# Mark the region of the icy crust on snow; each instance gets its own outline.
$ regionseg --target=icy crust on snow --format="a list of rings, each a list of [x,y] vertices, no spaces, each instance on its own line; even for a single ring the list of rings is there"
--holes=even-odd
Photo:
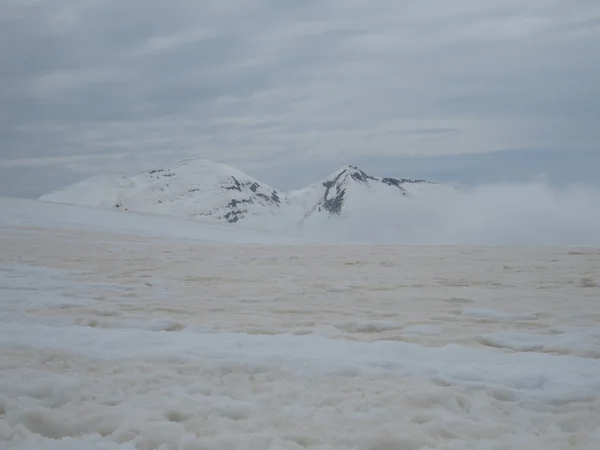
[[[442,247],[221,245],[228,232],[196,224],[205,241],[188,238],[174,226],[160,228],[164,217],[142,216],[146,228],[127,222],[137,215],[96,210],[107,215],[99,229],[91,227],[101,216],[86,217],[83,208],[46,204],[47,209],[22,207],[15,219],[17,200],[0,218],[0,446],[14,449],[129,449],[148,450],[313,449],[317,450],[440,449],[596,450],[600,439],[600,306],[597,289],[583,279],[597,283],[600,272],[599,249]],[[260,237],[243,234],[236,242]]]
[[[162,298],[162,308],[175,312],[181,306],[165,295],[168,287],[159,283],[155,299],[150,291],[139,297],[128,286],[92,281],[92,273],[18,265],[2,265],[0,286],[11,293],[13,308],[2,312],[0,331],[0,439],[17,449],[54,449],[63,448],[124,449],[332,448],[347,449],[397,448],[534,448],[594,448],[600,435],[596,414],[600,413],[600,359],[535,353],[506,353],[453,344],[433,346],[390,340],[367,341],[311,335],[297,336],[282,328],[261,334],[181,328],[152,328],[141,322]],[[136,306],[138,311],[118,328],[103,327],[97,322],[77,323],[78,316],[114,319]],[[373,323],[347,331],[351,333],[385,332],[402,326],[402,322]],[[128,302],[123,302],[117,314],[115,300],[128,295]],[[95,292],[98,298],[91,302],[78,300]],[[63,314],[56,316],[47,311],[57,307]]]
[[[0,343],[47,352],[66,350],[77,357],[85,357],[93,361],[145,360],[150,359],[184,362],[202,360],[211,364],[223,363],[240,367],[258,367],[266,371],[281,367],[294,371],[301,371],[307,376],[326,374],[333,376],[365,377],[406,376],[430,379],[439,384],[484,390],[494,397],[525,403],[535,400],[551,405],[560,405],[573,402],[591,400],[600,388],[600,359],[565,356],[554,357],[546,354],[498,353],[452,345],[441,347],[428,347],[409,343],[389,341],[359,342],[340,339],[334,340],[316,336],[274,335],[250,335],[243,333],[207,333],[182,331],[167,334],[135,329],[114,329],[109,332],[93,327],[59,327],[40,324],[4,323],[0,332]]]
[[[559,328],[553,329],[551,335],[541,335],[526,333],[515,331],[507,331],[485,334],[478,337],[478,341],[484,345],[500,348],[510,349],[519,352],[539,352],[570,355],[569,354],[583,357],[600,359],[600,327],[588,329],[590,328],[572,330]]]

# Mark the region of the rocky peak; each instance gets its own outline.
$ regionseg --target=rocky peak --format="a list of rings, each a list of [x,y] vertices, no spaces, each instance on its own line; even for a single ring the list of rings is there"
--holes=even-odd
[[[369,180],[373,180],[374,178],[368,175],[358,167],[352,165],[348,165],[343,167],[328,177],[323,181],[323,185],[327,188],[333,186],[337,184],[341,184],[352,180],[364,183],[368,183]]]
[[[401,195],[407,195],[406,191],[401,185],[406,182],[421,182],[407,179],[380,178],[369,175],[357,166],[353,165],[347,165],[325,179],[322,183],[325,188],[323,198],[318,207],[319,212],[324,210],[334,215],[340,215],[342,211],[348,187],[353,183],[359,183],[367,187],[372,184],[381,183],[386,185],[395,187],[399,190]]]

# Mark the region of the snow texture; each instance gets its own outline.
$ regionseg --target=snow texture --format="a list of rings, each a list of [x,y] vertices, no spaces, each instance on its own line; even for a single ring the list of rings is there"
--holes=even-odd
[[[0,199],[0,447],[23,450],[135,449],[146,450],[313,449],[380,450],[395,449],[559,449],[596,450],[600,441],[600,290],[580,280],[599,280],[600,250],[591,248],[402,247],[396,246],[304,245],[301,240],[282,245],[283,237],[232,226],[173,218],[133,214],[32,201]]]

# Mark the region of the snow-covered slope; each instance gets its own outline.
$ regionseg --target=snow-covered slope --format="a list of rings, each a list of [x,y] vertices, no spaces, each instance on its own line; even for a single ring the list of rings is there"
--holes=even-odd
[[[7,198],[0,197],[0,231],[10,228],[24,230],[40,229],[57,230],[68,230],[69,234],[79,234],[83,232],[106,233],[141,236],[148,238],[168,239],[174,241],[183,240],[214,244],[237,244],[284,245],[319,244],[323,241],[308,238],[297,233],[279,233],[272,230],[260,230],[241,223],[231,227],[227,222],[217,222],[202,218],[192,220],[184,218],[131,212],[123,214],[117,209],[104,209],[68,204],[59,204],[34,200]]]
[[[440,192],[450,192],[451,188],[427,180],[400,179],[388,177],[382,178],[369,175],[356,166],[346,166],[332,174],[320,183],[312,185],[307,188],[291,192],[289,196],[291,202],[300,202],[305,208],[304,220],[314,220],[318,217],[323,218],[336,217],[351,217],[364,211],[367,206],[372,213],[374,207],[384,212],[396,209],[410,197]]]
[[[230,223],[241,222],[269,229],[287,227],[308,222],[319,223],[332,217],[349,218],[364,213],[366,206],[372,213],[378,208],[383,214],[398,210],[409,197],[420,196],[434,192],[447,192],[450,188],[429,181],[391,178],[380,178],[368,175],[356,166],[345,166],[322,181],[306,188],[286,193],[275,189],[230,166],[201,159],[192,159],[130,177],[117,175],[98,176],[76,183],[61,190],[44,195],[40,199],[46,201],[104,208],[114,208],[128,211],[195,218],[205,217]]]
[[[104,208],[118,208],[129,211],[186,217],[186,218],[209,217],[222,221],[233,223],[243,219],[262,218],[275,215],[281,204],[280,193],[276,190],[240,171],[227,165],[201,159],[191,159],[130,177],[114,175],[97,176],[74,184],[63,189],[42,196],[39,200]]]

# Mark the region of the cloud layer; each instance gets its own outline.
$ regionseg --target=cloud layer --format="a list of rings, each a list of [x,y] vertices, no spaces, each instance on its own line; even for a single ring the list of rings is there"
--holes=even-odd
[[[600,64],[595,56],[600,35],[600,4],[594,0],[491,0],[484,2],[472,0],[369,1],[365,0],[287,1],[210,0],[201,2],[144,0],[4,0],[0,5],[0,135],[0,165],[5,168],[58,167],[83,174],[111,171],[134,172],[188,157],[198,156],[261,169],[323,159],[352,159],[366,155],[372,158],[405,155],[451,155],[513,148],[595,150],[600,136],[596,118],[600,115]]]
[[[359,215],[353,216],[352,220],[338,221],[331,227],[332,237],[355,240],[361,242],[381,244],[435,245],[564,246],[600,246],[600,211],[597,206],[600,195],[600,188],[574,184],[566,187],[556,188],[543,183],[505,183],[478,186],[457,196],[446,195],[438,198],[425,198],[408,200],[401,210],[387,211],[379,204],[366,205]]]

